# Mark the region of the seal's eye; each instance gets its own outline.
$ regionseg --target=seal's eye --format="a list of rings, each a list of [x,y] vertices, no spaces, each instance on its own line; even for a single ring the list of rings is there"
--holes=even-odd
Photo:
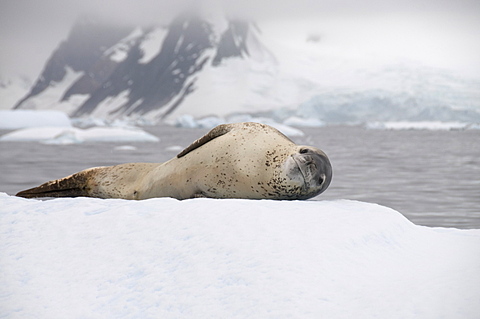
[[[307,150],[309,149],[304,148],[300,149],[299,153],[300,151],[300,154],[305,154],[309,151]]]

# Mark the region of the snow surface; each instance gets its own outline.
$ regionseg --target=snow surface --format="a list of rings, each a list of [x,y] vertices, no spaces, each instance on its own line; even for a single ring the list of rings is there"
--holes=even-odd
[[[328,318],[477,318],[480,311],[480,230],[464,230],[416,226],[398,212],[378,205],[347,200],[325,201],[220,200],[198,199],[180,201],[168,198],[135,201],[80,198],[42,201],[18,198],[0,192],[0,318]]]
[[[7,130],[25,128],[29,127],[48,126],[56,126],[67,127],[72,125],[69,118],[64,112],[49,110],[42,111],[28,110],[16,110],[12,111],[8,110],[0,110],[0,129],[5,129]]]
[[[95,127],[87,129],[82,129],[70,127],[36,127],[17,130],[6,134],[0,137],[0,142],[40,142],[48,144],[70,144],[88,142],[159,142],[158,138],[140,129],[113,127]]]

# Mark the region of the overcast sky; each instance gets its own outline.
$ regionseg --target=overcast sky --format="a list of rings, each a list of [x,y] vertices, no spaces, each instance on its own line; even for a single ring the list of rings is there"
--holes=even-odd
[[[331,1],[319,0],[204,0],[215,6],[221,6],[240,15],[249,15],[258,21],[261,27],[261,21],[301,20],[318,20],[317,28],[322,29],[322,18],[341,23],[340,27],[351,22],[346,30],[351,30],[350,39],[354,39],[355,32],[359,30],[372,33],[371,37],[380,39],[379,34],[385,37],[386,46],[394,42],[396,37],[405,40],[404,46],[397,46],[399,51],[405,49],[405,54],[426,59],[430,56],[441,64],[448,52],[449,63],[456,67],[480,72],[480,0],[335,0]],[[72,24],[79,16],[88,14],[118,22],[133,23],[167,22],[182,8],[200,0],[12,0],[0,0],[0,75],[23,74],[36,78],[52,52],[67,35]],[[428,41],[429,47],[415,48],[416,43]],[[373,25],[372,20],[382,24]],[[364,38],[371,35],[363,33]]]

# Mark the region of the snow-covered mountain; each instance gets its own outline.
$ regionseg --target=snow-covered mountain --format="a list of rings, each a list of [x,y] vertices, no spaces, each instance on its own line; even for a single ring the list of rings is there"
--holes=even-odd
[[[119,27],[86,20],[77,23],[72,29],[69,36],[53,53],[39,78],[28,93],[15,104],[15,109],[53,109],[67,112],[71,117],[122,118],[144,118],[155,121],[187,114],[201,118],[209,115],[224,116],[234,113],[260,114],[282,120],[290,116],[339,123],[379,121],[447,121],[480,122],[480,80],[461,77],[448,70],[429,67],[412,61],[391,59],[387,57],[363,56],[342,47],[336,47],[321,38],[312,41],[310,35],[294,33],[297,41],[285,36],[284,29],[262,31],[253,23],[218,15],[183,14],[167,25]]]
[[[272,65],[276,61],[257,39],[255,26],[250,22],[238,20],[216,19],[212,21],[198,16],[186,14],[176,18],[169,26],[133,27],[117,27],[84,21],[75,25],[69,36],[52,55],[41,75],[29,93],[15,105],[15,109],[56,109],[65,111],[75,117],[87,115],[98,117],[147,116],[155,118],[163,118],[173,112],[194,93],[196,97],[190,107],[182,105],[182,109],[189,109],[189,113],[198,113],[194,109],[210,110],[207,100],[200,102],[205,94],[210,95],[210,99],[218,99],[225,83],[231,85],[235,80],[227,78],[229,74],[233,76],[236,70],[250,70],[253,63],[257,65],[256,69],[262,69],[262,64]],[[230,65],[224,61],[236,58],[241,65]],[[221,91],[207,93],[207,86],[211,89]],[[234,87],[238,88],[242,83],[233,83]]]
[[[29,90],[32,85],[32,81],[28,77],[22,76],[11,76],[7,77],[3,76],[0,76],[0,110],[4,110],[9,109],[20,99],[27,94]]]

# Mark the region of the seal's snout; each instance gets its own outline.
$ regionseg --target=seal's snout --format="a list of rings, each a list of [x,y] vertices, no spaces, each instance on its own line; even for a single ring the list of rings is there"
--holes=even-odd
[[[309,194],[309,198],[315,196],[321,193],[327,189],[332,179],[332,168],[329,160],[325,153],[318,149],[310,147],[301,147],[298,152],[292,156],[295,161],[304,180],[306,190]]]

